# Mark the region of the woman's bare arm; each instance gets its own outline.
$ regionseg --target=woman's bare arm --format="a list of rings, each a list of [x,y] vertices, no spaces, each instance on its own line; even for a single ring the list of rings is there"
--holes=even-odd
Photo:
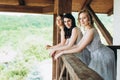
[[[76,47],[71,47],[70,49],[61,51],[61,52],[55,55],[55,59],[56,59],[60,56],[64,54],[67,54],[80,52],[84,49],[85,49],[88,44],[93,40],[94,34],[94,29],[90,29],[90,31],[89,29],[83,37],[78,44],[79,45],[74,46]]]
[[[68,49],[73,46],[77,39],[78,35],[78,33],[77,28],[73,28],[71,36],[67,45],[66,45],[53,49],[57,51],[58,50],[64,50]],[[81,35],[82,37],[82,34]]]

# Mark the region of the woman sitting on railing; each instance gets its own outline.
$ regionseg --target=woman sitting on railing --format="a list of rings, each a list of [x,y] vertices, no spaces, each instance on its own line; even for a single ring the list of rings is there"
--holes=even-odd
[[[89,65],[88,66],[95,71],[105,80],[116,80],[115,63],[115,59],[114,52],[112,50],[101,43],[99,35],[93,24],[93,22],[91,14],[86,10],[83,10],[79,12],[78,17],[78,21],[82,27],[83,25],[85,29],[85,32],[83,36],[83,37],[78,44],[78,45],[73,46],[71,49],[61,51],[61,52],[55,54],[54,59],[56,59],[62,55],[64,54],[68,54],[73,53],[80,52],[85,48],[86,48],[90,51],[91,55],[91,60]]]

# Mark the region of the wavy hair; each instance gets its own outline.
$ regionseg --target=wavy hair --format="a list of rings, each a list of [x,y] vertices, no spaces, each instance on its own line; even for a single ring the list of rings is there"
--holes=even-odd
[[[64,18],[68,18],[72,20],[72,24],[71,28],[67,28],[64,24],[65,27],[64,28],[65,35],[65,39],[70,38],[72,31],[73,28],[77,26],[76,25],[75,19],[71,13],[67,13],[63,16],[63,20]]]

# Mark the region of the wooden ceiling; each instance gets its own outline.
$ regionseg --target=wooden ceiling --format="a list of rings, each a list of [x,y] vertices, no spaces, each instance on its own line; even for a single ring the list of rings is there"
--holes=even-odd
[[[18,12],[33,13],[38,13],[45,14],[49,13],[53,14],[54,12],[54,8],[56,4],[55,5],[55,0],[0,0],[0,12]],[[90,4],[91,8],[95,11],[93,12],[99,13],[112,14],[113,12],[113,0],[72,0],[72,12],[77,12],[81,10],[86,4]]]

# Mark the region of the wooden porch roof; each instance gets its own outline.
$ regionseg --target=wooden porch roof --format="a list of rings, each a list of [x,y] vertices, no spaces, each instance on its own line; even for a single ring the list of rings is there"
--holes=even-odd
[[[38,13],[45,14],[49,13],[52,14],[54,13],[54,9],[56,5],[55,1],[57,1],[61,2],[63,0],[0,0],[0,11],[9,12],[21,12],[34,13]],[[109,14],[113,13],[113,0],[72,0],[72,12],[77,12],[81,10],[86,4],[90,4],[91,8],[93,9],[95,13],[100,13]],[[67,0],[68,3],[69,0]]]

